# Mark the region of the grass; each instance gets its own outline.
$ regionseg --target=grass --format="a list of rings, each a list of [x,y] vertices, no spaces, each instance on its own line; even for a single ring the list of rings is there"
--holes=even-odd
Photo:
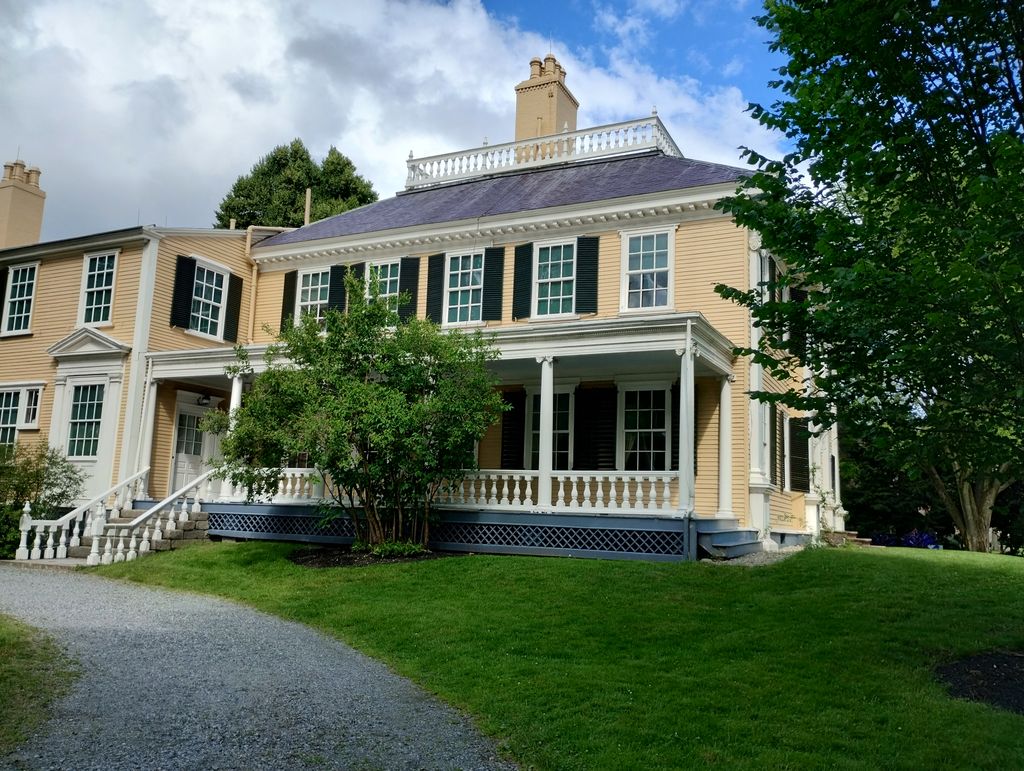
[[[949,698],[930,672],[935,664],[986,649],[1024,649],[1024,559],[911,550],[811,550],[769,567],[751,569],[705,565],[476,556],[364,568],[304,569],[287,562],[287,544],[213,544],[103,568],[103,573],[145,583],[218,594],[323,630],[378,658],[470,714],[520,763],[540,768],[672,768],[714,766],[732,768],[1010,768],[1024,765],[1024,716]]]
[[[29,738],[34,730],[48,715],[50,704],[65,691],[74,675],[74,669],[56,645],[41,633],[6,616],[0,615],[0,758]]]

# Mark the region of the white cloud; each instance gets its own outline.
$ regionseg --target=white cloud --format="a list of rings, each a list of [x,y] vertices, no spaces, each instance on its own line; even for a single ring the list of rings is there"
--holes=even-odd
[[[318,157],[332,144],[350,157],[383,197],[403,187],[407,154],[424,155],[512,139],[515,84],[528,76],[528,60],[549,50],[549,38],[522,30],[516,21],[491,16],[476,0],[456,0],[447,6],[421,0],[356,3],[237,0],[157,0],[84,4],[69,0],[42,0],[21,4],[8,1],[0,18],[0,34],[8,44],[0,53],[0,161],[19,157],[43,169],[42,184],[48,195],[43,238],[59,238],[145,223],[205,227],[235,178],[276,145],[300,136]],[[742,114],[746,102],[736,89],[709,90],[695,79],[665,79],[624,44],[609,52],[607,65],[597,66],[593,50],[569,51],[555,33],[550,44],[568,72],[568,85],[581,102],[580,127],[648,115],[654,104],[687,156],[737,163],[736,146],[744,143],[770,149],[778,143]],[[646,15],[681,13],[681,3],[643,0]],[[642,16],[624,39],[644,34]]]

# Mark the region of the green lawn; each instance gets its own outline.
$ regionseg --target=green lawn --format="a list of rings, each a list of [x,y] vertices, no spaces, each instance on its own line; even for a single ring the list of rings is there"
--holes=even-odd
[[[215,593],[324,630],[376,657],[475,716],[483,730],[500,739],[513,759],[538,768],[673,768],[711,765],[733,768],[1024,768],[1024,716],[949,698],[930,673],[934,664],[992,648],[1024,650],[1024,559],[911,550],[810,550],[767,568],[558,559],[475,556],[367,568],[303,569],[286,561],[287,544],[213,544],[101,569],[104,574],[149,583]]]
[[[63,693],[74,674],[72,667],[56,646],[44,635],[6,616],[0,615],[0,757],[4,756],[29,737],[37,725],[47,717],[49,705]]]

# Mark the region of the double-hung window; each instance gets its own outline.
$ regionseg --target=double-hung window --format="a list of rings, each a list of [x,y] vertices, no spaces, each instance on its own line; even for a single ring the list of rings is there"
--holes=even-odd
[[[0,391],[0,453],[7,451],[3,448],[12,448],[16,442],[20,399],[21,393],[18,389],[9,391]]]
[[[552,470],[570,470],[571,460],[572,393],[568,391],[558,391],[553,394],[552,437]],[[530,431],[530,469],[539,469],[540,425],[540,393],[533,393],[531,400]]]
[[[388,303],[393,309],[397,308],[400,291],[399,282],[401,263],[397,260],[391,262],[370,264],[367,268],[367,281],[366,285],[367,297],[372,297],[375,291],[378,299]]]
[[[483,253],[476,253],[452,255],[447,255],[447,286],[445,295],[446,303],[445,319],[447,324],[456,324],[480,322],[482,318],[484,259]]]
[[[105,388],[103,384],[74,385],[71,408],[67,450],[68,457],[88,458],[97,456]]]
[[[326,270],[309,272],[300,274],[298,290],[297,305],[299,311],[298,318],[300,319],[306,316],[313,316],[317,321],[322,323],[327,312],[330,284],[330,269]]]
[[[117,252],[99,254],[85,255],[85,274],[83,284],[83,296],[82,300],[83,310],[82,322],[87,325],[110,324]]]
[[[668,465],[667,458],[669,450],[669,423],[670,417],[668,393],[663,389],[651,390],[626,390],[623,395],[623,431],[624,469],[628,471],[664,471]]]
[[[215,337],[219,337],[221,333],[222,315],[225,296],[225,275],[202,265],[196,265],[193,289],[191,313],[189,328],[195,331]]]
[[[669,307],[671,298],[672,268],[674,251],[672,233],[668,231],[623,233],[623,310],[639,310]]]
[[[37,279],[38,263],[13,266],[9,270],[3,300],[1,334],[9,335],[30,333],[31,316]]]
[[[575,281],[575,242],[558,244],[542,245],[537,246],[536,265],[536,286],[534,315],[538,317],[570,314],[574,313]]]

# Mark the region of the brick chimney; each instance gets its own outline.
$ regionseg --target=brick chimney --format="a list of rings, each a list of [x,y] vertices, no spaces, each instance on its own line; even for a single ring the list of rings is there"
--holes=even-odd
[[[517,98],[515,136],[516,141],[560,133],[567,127],[569,131],[575,131],[579,103],[565,85],[566,72],[550,52],[543,61],[536,57],[530,61],[530,77],[515,87]]]
[[[40,169],[26,166],[22,160],[4,163],[3,178],[0,182],[0,249],[38,243],[40,235],[46,194],[39,186]]]

